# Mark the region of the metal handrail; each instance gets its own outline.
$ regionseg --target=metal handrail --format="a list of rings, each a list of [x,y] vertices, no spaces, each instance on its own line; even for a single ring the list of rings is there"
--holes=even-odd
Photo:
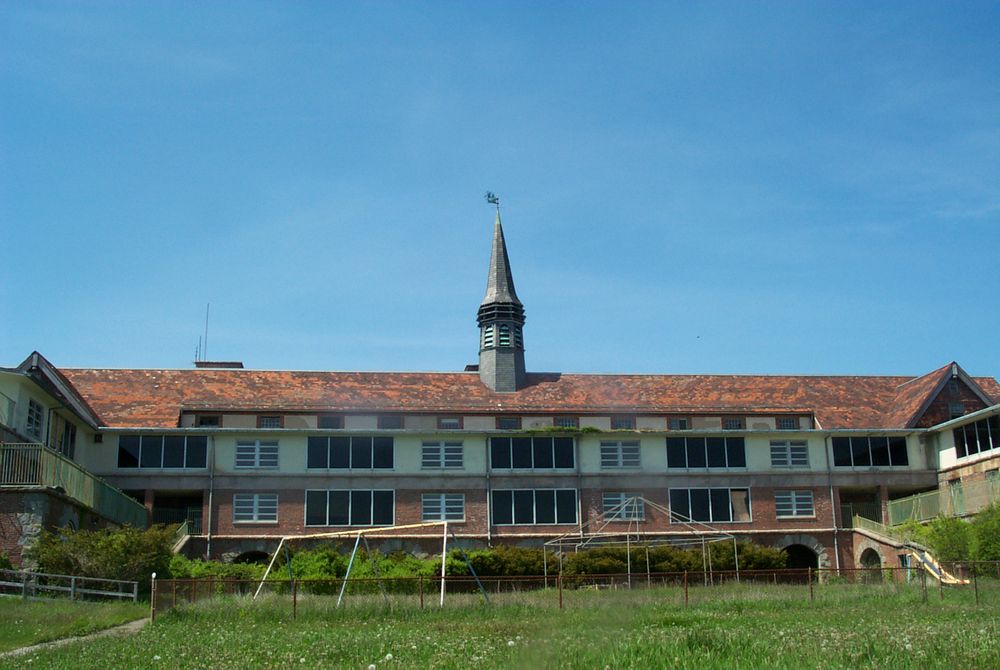
[[[1000,502],[1000,479],[987,480],[950,485],[945,489],[939,489],[889,501],[888,506],[890,524],[894,526],[899,525],[909,520],[926,521],[942,516],[963,516],[976,513],[995,503]]]

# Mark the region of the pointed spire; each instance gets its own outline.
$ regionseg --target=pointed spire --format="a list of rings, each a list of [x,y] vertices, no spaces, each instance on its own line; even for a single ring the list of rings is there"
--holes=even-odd
[[[486,293],[481,305],[486,305],[500,303],[518,305],[522,305],[516,294],[500,218],[499,209],[496,215],[487,283]]]

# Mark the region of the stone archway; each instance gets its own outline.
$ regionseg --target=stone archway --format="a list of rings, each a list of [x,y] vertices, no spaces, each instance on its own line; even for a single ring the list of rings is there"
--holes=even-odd
[[[876,583],[882,581],[882,574],[881,570],[882,564],[882,557],[876,549],[870,547],[865,549],[861,552],[859,564],[862,569],[861,576],[861,580],[865,583]]]
[[[818,556],[814,550],[802,544],[791,544],[783,548],[787,556],[787,568],[796,570],[817,569],[819,564],[818,560]]]
[[[775,548],[786,550],[791,560],[793,553],[798,554],[799,560],[805,562],[808,557],[801,550],[806,549],[812,552],[815,562],[810,557],[808,565],[793,566],[790,562],[789,567],[812,567],[822,569],[828,569],[832,568],[830,557],[825,546],[814,537],[806,534],[794,534],[784,536],[775,543]],[[794,549],[788,550],[794,546],[802,547]]]

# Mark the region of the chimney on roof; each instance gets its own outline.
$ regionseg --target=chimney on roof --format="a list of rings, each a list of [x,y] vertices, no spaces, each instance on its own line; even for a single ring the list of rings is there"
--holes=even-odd
[[[237,361],[207,361],[199,360],[194,362],[196,368],[203,369],[243,369],[244,365],[243,362]]]
[[[524,348],[522,330],[525,320],[523,305],[516,295],[501,223],[498,204],[493,237],[486,293],[477,315],[477,321],[480,328],[480,352],[478,370],[481,381],[495,392],[513,392],[524,386],[525,376]]]

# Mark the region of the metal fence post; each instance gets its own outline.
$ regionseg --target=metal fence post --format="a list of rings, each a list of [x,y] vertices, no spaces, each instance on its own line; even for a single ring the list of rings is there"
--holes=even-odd
[[[561,571],[557,578],[558,585],[559,603],[559,607],[561,611],[564,607],[563,600],[563,577]]]
[[[292,609],[293,619],[297,618],[297,580],[293,579],[291,584],[292,588]]]
[[[424,609],[424,577],[422,574],[419,578],[419,593],[420,609]]]
[[[154,571],[151,576],[150,608],[150,620],[155,622],[156,614],[156,574]]]
[[[925,569],[921,569],[921,574],[922,596],[923,602],[926,603],[928,599],[926,579],[927,579],[927,574]]]
[[[978,607],[979,603],[978,583],[977,576],[977,567],[975,563],[972,563],[972,574],[974,587],[975,599],[975,603]]]
[[[813,571],[810,565],[808,569],[809,594],[811,603],[814,600]]]
[[[943,577],[943,574],[938,577],[940,599],[943,601],[944,597],[943,583],[943,579],[940,578]],[[941,570],[943,573],[943,566]]]
[[[688,576],[688,571],[685,569],[683,578],[684,596],[684,603],[686,608],[689,603],[689,596],[688,587],[689,583]]]

